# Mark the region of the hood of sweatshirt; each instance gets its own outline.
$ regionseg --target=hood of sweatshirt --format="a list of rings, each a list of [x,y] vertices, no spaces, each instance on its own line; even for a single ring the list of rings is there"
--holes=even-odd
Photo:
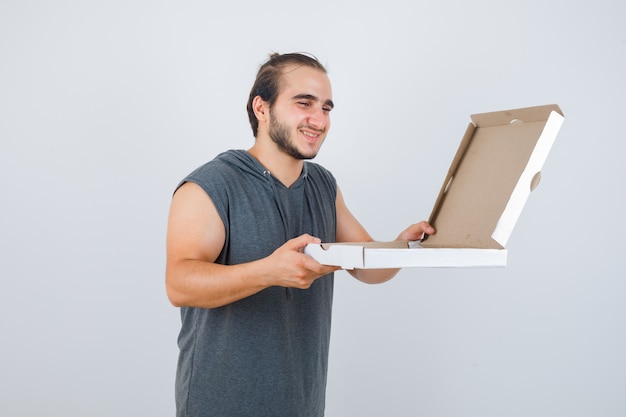
[[[281,184],[280,181],[276,180],[271,176],[271,172],[268,170],[255,158],[246,150],[236,149],[238,150],[228,150],[218,155],[216,159],[218,159],[225,163],[244,171],[260,179],[271,180],[272,185]],[[297,187],[303,179],[307,179],[308,167],[308,163],[305,161],[301,175],[290,187]]]

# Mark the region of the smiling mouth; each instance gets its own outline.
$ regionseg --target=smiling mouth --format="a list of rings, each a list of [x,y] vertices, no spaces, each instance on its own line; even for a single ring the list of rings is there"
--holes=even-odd
[[[304,129],[300,129],[300,132],[305,136],[312,139],[317,139],[324,132],[321,130],[319,130],[308,128]]]

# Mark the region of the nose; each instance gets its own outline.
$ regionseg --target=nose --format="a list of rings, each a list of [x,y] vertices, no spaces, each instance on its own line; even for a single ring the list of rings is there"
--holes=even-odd
[[[326,128],[329,123],[329,117],[327,112],[320,106],[313,106],[309,114],[308,120],[308,124],[312,127],[321,131],[326,129]]]

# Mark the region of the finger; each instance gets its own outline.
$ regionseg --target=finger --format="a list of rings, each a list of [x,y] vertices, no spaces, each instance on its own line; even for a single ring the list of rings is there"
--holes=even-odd
[[[435,232],[435,230],[428,222],[424,221],[423,221],[419,223],[419,224],[423,233],[432,234],[436,233]]]
[[[299,236],[288,241],[286,245],[294,250],[300,251],[308,244],[317,244],[322,243],[320,239],[313,236],[306,234],[304,234]]]
[[[424,234],[433,234],[437,231],[426,221],[422,221],[411,225],[399,235],[398,240],[418,240],[422,238]]]
[[[320,277],[331,273],[341,269],[341,266],[325,265],[320,263],[307,255],[308,259],[305,263],[304,267],[310,271],[314,272],[316,274]]]

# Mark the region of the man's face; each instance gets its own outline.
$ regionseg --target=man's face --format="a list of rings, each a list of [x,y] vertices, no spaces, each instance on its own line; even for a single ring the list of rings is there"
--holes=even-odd
[[[268,133],[270,137],[280,150],[296,159],[311,159],[316,156],[325,138],[330,127],[330,118],[329,114],[333,107],[331,86],[328,77],[323,72],[316,69],[304,66],[294,66],[286,70],[281,79],[281,91],[275,103],[270,110],[270,119]]]

